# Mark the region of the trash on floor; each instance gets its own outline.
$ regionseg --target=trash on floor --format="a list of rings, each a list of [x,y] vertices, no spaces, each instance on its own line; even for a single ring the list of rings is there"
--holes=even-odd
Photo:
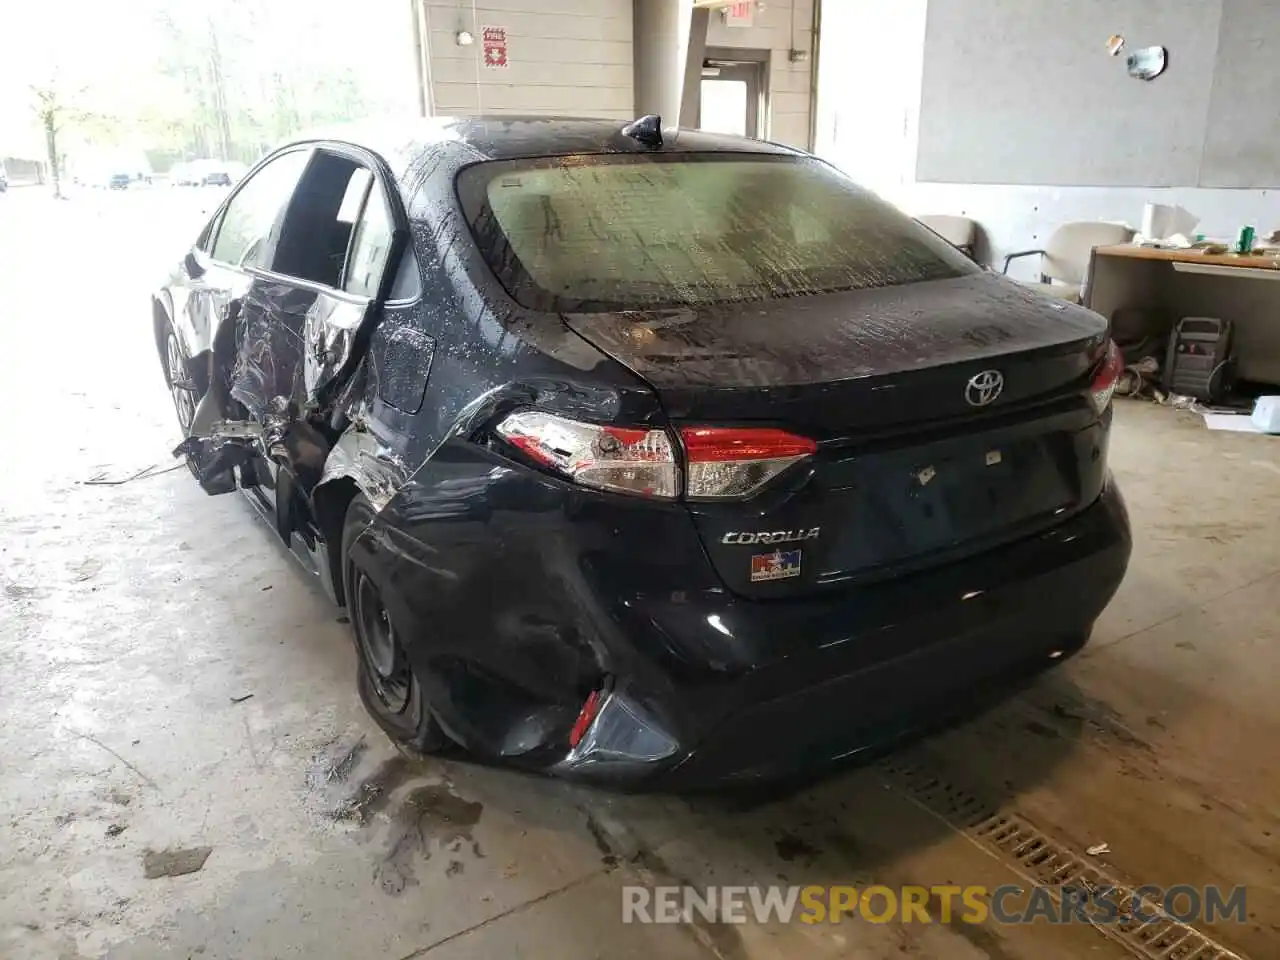
[[[1134,362],[1127,363],[1117,382],[1116,392],[1118,395],[1136,397],[1146,396],[1161,404],[1167,400],[1167,393],[1158,385],[1160,378],[1160,363],[1156,356],[1147,355]]]
[[[127,473],[111,477],[108,470],[100,471],[81,483],[85,485],[121,485],[136,480],[145,479],[185,468],[185,464],[167,465],[160,463]]]
[[[1258,398],[1251,413],[1240,411],[1225,411],[1196,405],[1194,409],[1203,416],[1208,429],[1212,430],[1275,435],[1280,433],[1280,396],[1265,396]]]
[[[156,879],[162,877],[175,877],[193,873],[202,869],[212,851],[211,847],[203,846],[190,848],[170,848],[160,851],[148,850],[144,852],[143,859],[144,874],[147,879]]]
[[[1104,842],[1088,847],[1086,853],[1091,856],[1097,856],[1107,854],[1111,852],[1108,843]]]

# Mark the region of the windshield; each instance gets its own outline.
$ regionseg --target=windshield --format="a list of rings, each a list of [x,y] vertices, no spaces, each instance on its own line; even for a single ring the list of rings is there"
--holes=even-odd
[[[481,163],[464,170],[457,181],[461,201],[483,255],[510,294],[526,307],[549,311],[576,312],[762,300],[956,277],[980,270],[972,261],[914,221],[821,162],[806,158],[740,154],[581,156]]]

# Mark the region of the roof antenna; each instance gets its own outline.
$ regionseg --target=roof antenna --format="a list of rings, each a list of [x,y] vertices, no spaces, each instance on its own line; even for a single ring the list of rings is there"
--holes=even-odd
[[[635,139],[645,146],[653,148],[661,148],[664,142],[661,127],[661,116],[652,114],[643,116],[623,127],[621,133],[625,136]]]

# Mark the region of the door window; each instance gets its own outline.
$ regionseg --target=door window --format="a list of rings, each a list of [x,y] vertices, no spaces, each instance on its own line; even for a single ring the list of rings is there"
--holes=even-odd
[[[319,150],[298,187],[282,226],[271,269],[284,275],[364,296],[375,296],[386,264],[394,224],[387,198],[370,170],[349,157]]]
[[[304,151],[292,151],[275,158],[249,178],[230,200],[223,214],[213,247],[212,254],[214,259],[235,265],[260,265],[267,237],[295,187],[306,164],[308,153]]]
[[[369,194],[362,216],[354,231],[346,272],[344,288],[347,292],[368,297],[375,297],[388,259],[394,229],[394,225],[387,201],[381,189],[375,187]]]

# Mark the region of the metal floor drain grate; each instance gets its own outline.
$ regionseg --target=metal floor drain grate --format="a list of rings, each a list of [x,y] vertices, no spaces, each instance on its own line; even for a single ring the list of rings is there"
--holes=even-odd
[[[881,761],[877,765],[892,786],[911,797],[937,817],[997,855],[1025,877],[1047,887],[1096,890],[1101,887],[1114,889],[1119,903],[1133,904],[1134,890],[1015,813],[1002,812],[980,798],[944,780],[921,758],[910,751]],[[1093,924],[1097,930],[1146,960],[1247,960],[1193,927],[1169,916],[1156,904],[1145,898],[1139,898],[1145,915],[1160,917],[1148,923],[1128,913],[1109,925]],[[1052,890],[1053,897],[1061,904],[1061,890]]]

